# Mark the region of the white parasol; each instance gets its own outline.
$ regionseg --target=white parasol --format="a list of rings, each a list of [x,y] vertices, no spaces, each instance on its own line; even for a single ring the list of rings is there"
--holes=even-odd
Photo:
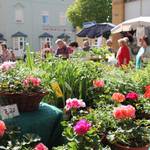
[[[113,34],[121,32],[129,31],[133,29],[134,30],[138,28],[139,27],[149,27],[150,25],[150,17],[137,17],[139,18],[135,18],[125,21],[118,25],[114,28],[111,30],[112,35]]]

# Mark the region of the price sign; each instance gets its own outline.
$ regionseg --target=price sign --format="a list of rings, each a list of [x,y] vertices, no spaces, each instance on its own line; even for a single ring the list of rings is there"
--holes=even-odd
[[[19,114],[18,108],[16,104],[12,104],[14,105],[0,106],[0,112],[2,119],[3,120],[16,117],[20,115]]]

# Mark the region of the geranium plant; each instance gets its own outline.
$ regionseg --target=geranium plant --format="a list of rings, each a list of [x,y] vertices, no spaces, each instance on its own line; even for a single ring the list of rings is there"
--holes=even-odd
[[[115,108],[112,115],[113,115],[116,120],[117,126],[117,128],[108,132],[107,138],[112,144],[133,147],[144,147],[150,144],[150,127],[149,129],[150,121],[148,120],[144,120],[143,118],[143,121],[139,120],[135,120],[136,116],[136,110],[133,106],[129,105],[125,106],[122,106]]]

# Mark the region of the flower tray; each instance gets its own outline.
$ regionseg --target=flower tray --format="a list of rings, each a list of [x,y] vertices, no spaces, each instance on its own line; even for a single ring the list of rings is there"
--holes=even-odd
[[[0,105],[4,106],[13,104],[17,104],[19,111],[20,112],[28,112],[37,111],[39,108],[39,104],[44,96],[48,94],[47,92],[43,93],[42,92],[28,93],[6,93],[0,92]]]

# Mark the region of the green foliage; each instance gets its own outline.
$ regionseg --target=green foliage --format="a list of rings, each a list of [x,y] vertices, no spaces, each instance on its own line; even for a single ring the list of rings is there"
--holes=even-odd
[[[150,121],[146,120],[141,122],[141,121],[126,120],[123,122],[119,123],[118,129],[117,127],[115,131],[113,131],[113,130],[109,132],[107,137],[108,139],[111,143],[120,144],[125,146],[136,147],[143,147],[150,143]],[[144,124],[142,123],[143,122],[144,122]]]
[[[36,135],[32,134],[30,134],[22,135],[20,138],[20,129],[15,127],[9,127],[11,126],[7,127],[7,131],[6,132],[2,138],[1,140],[0,138],[0,149],[3,150],[33,150],[33,149],[37,143],[41,141],[40,137]]]
[[[76,26],[80,26],[81,27],[83,22],[95,21],[99,23],[106,22],[111,22],[112,14],[112,1],[110,0],[93,0],[95,1],[87,0],[77,0],[68,8],[67,15],[68,17],[70,22],[76,27]]]

